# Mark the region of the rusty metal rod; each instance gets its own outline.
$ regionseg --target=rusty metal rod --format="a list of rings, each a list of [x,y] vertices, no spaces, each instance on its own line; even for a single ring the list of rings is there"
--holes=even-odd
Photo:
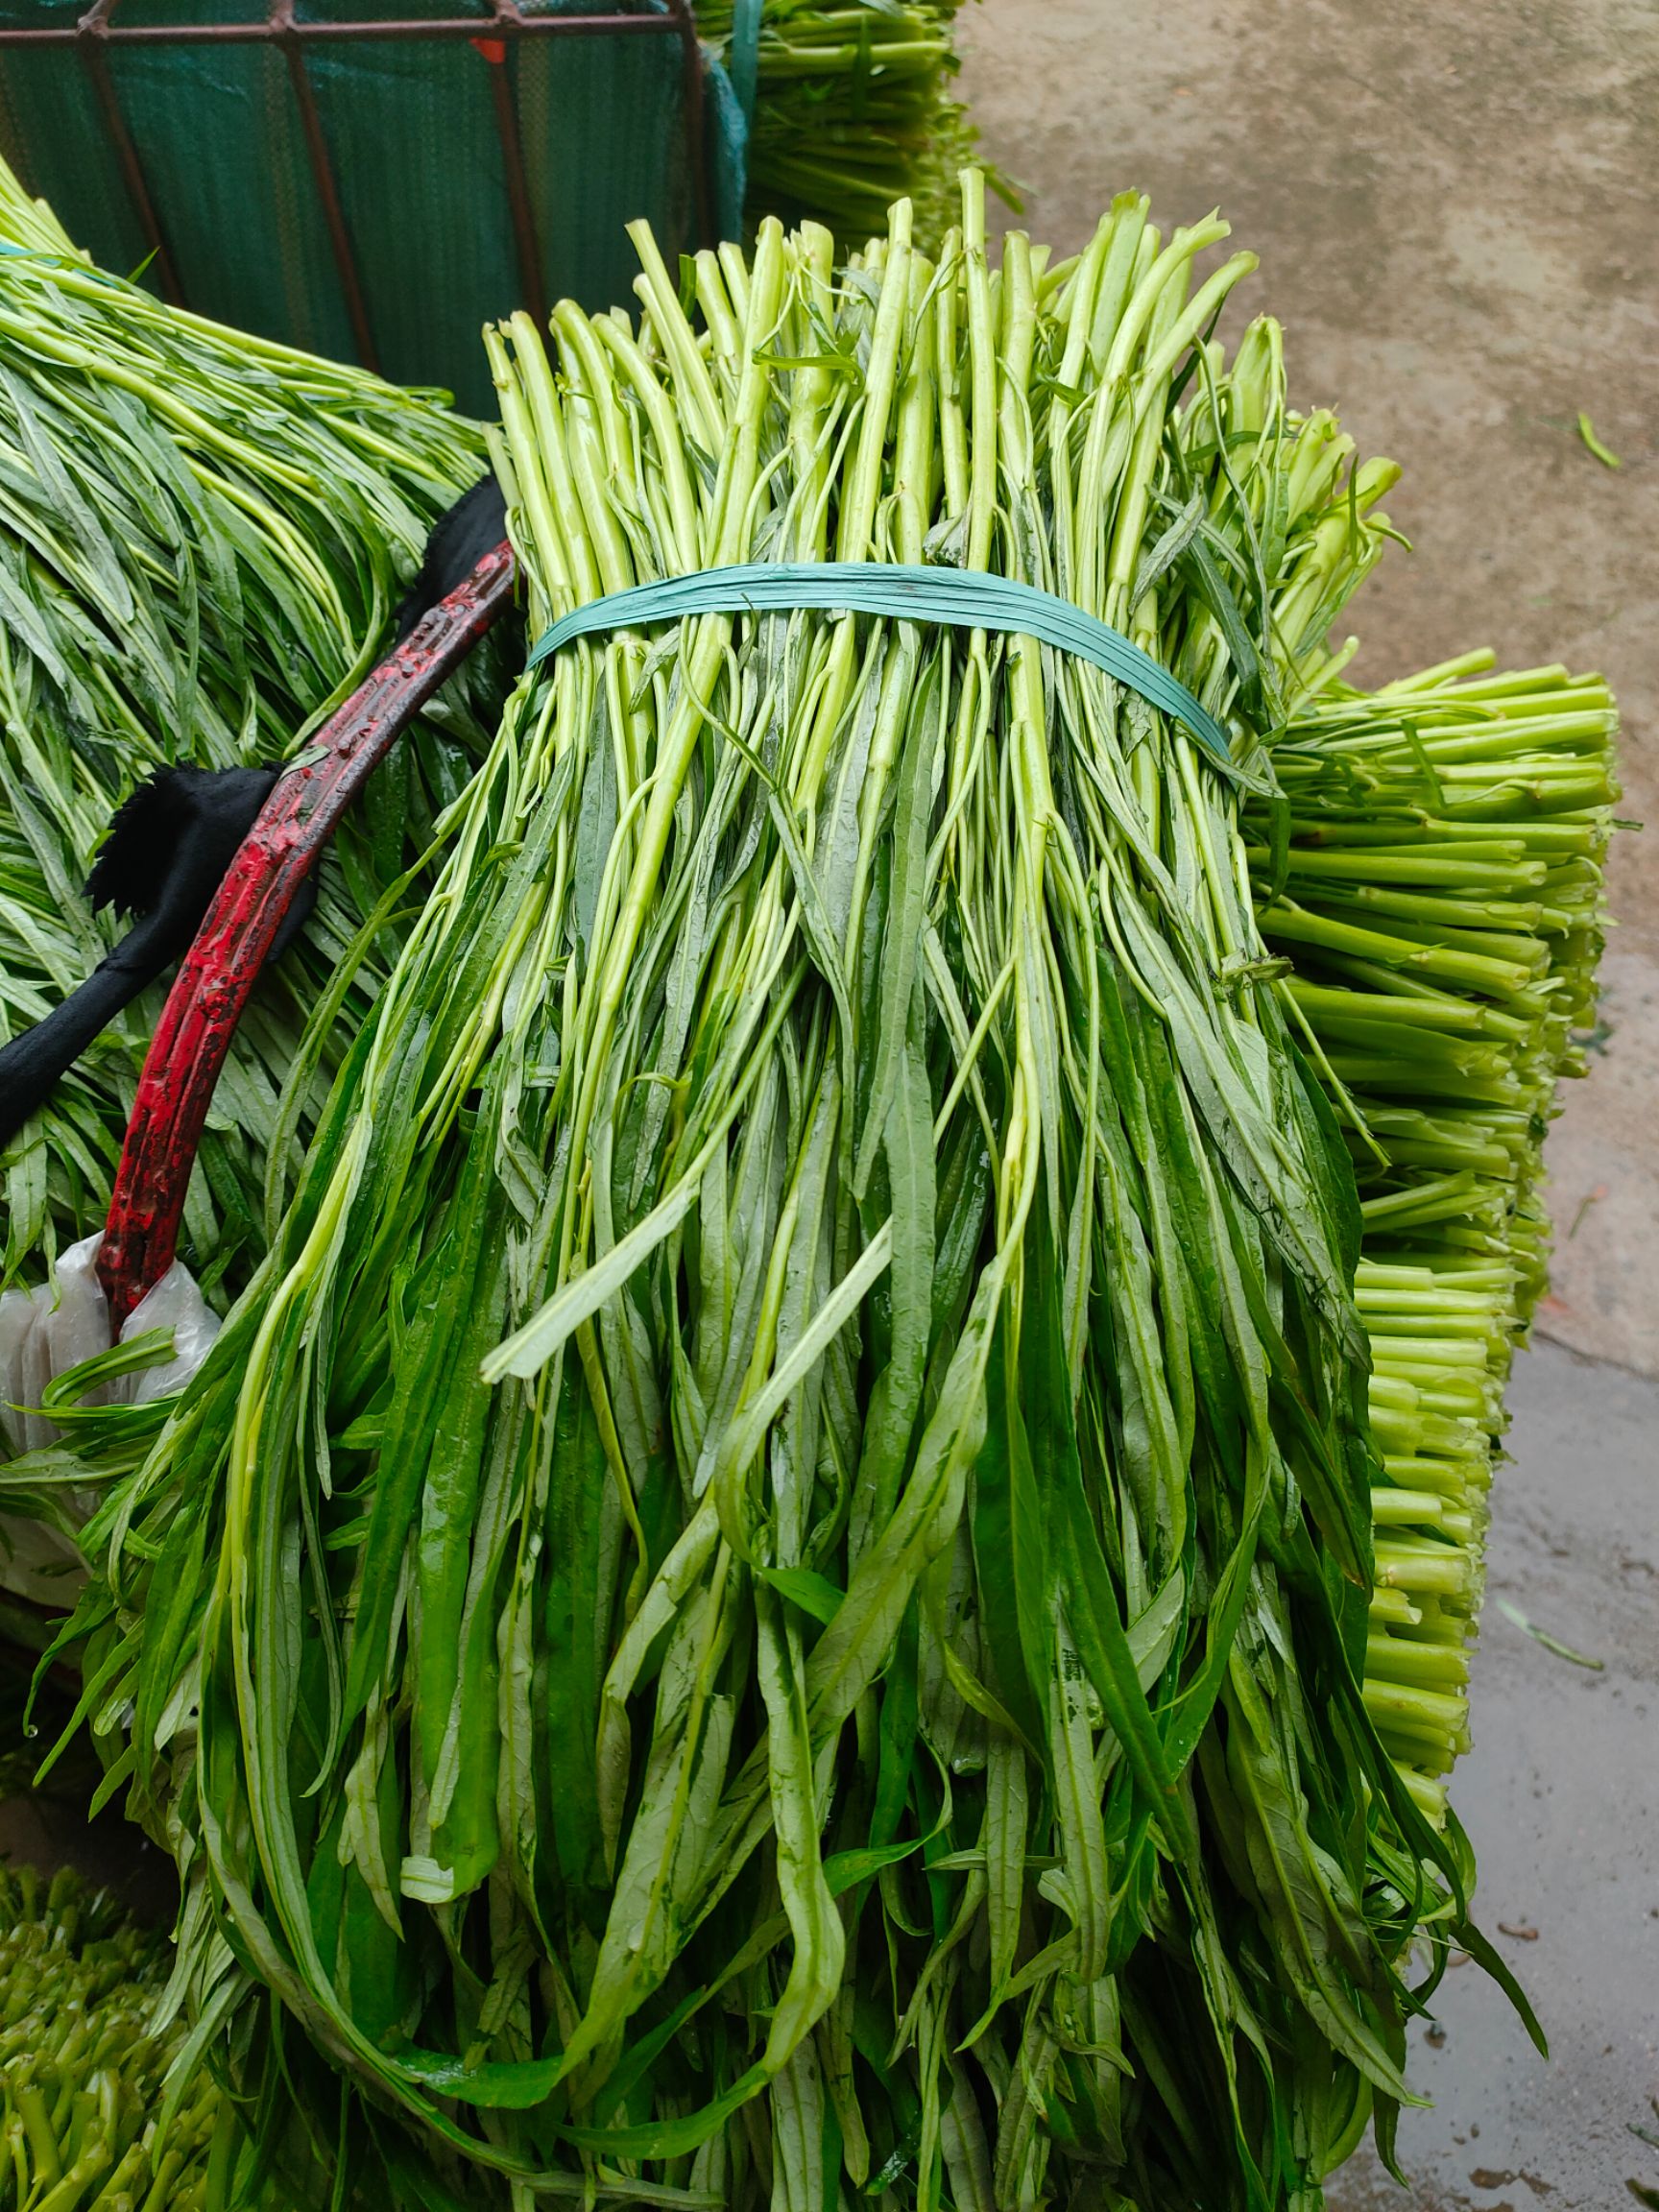
[[[343,293],[360,364],[377,374],[381,366],[349,234],[339,197],[327,144],[306,66],[303,49],[293,34],[297,28],[290,0],[276,0],[269,22],[282,46],[311,169]]]
[[[705,108],[703,60],[694,17],[687,0],[674,0],[670,13],[679,26],[682,39],[685,110],[684,126],[693,202],[693,219],[699,246],[711,249],[719,243],[712,216],[705,147]]]
[[[150,193],[144,168],[122,109],[109,71],[103,42],[108,34],[100,29],[87,34],[73,28],[69,38],[81,46],[86,71],[92,82],[109,137],[113,143],[165,299],[176,307],[187,304]]]
[[[501,147],[520,282],[523,289],[522,303],[540,328],[547,323],[547,309],[543,266],[529,189],[514,88],[510,83],[505,50],[486,54],[497,132]],[[496,20],[503,29],[513,18],[503,15]]]

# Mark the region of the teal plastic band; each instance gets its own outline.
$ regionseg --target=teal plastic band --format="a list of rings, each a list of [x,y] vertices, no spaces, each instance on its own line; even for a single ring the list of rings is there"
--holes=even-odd
[[[0,240],[0,256],[40,262],[56,268],[70,270],[82,277],[119,289],[124,280],[82,259],[76,255],[22,247],[9,241]]]
[[[732,31],[727,51],[727,67],[748,130],[752,133],[757,94],[758,50],[761,26],[762,0],[733,0]]]
[[[1065,654],[1090,662],[1183,724],[1222,764],[1233,766],[1228,733],[1180,682],[1121,633],[1063,598],[1024,583],[987,572],[894,564],[743,564],[637,586],[586,603],[560,619],[537,641],[529,660],[533,667],[576,638],[601,632],[648,626],[712,613],[787,613],[802,609],[861,613],[939,625],[1026,635]]]

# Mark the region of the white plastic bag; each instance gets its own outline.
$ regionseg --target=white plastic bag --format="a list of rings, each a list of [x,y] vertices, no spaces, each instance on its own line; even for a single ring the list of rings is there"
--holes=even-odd
[[[139,1301],[120,1332],[121,1342],[129,1342],[150,1330],[166,1328],[172,1331],[176,1355],[172,1360],[139,1369],[123,1380],[126,1403],[140,1404],[182,1389],[200,1368],[222,1324],[206,1304],[188,1270],[176,1259],[157,1284]]]
[[[52,1282],[30,1290],[10,1290],[0,1296],[0,1461],[51,1446],[61,1431],[39,1408],[47,1385],[70,1367],[111,1348],[108,1306],[95,1270],[102,1233],[84,1239],[59,1256]],[[124,1344],[156,1328],[172,1329],[174,1358],[117,1378],[87,1396],[90,1404],[141,1404],[183,1387],[200,1367],[220,1327],[187,1269],[178,1261],[136,1306],[118,1334]],[[82,1563],[73,1547],[55,1529],[38,1521],[0,1512],[0,1587],[57,1609],[71,1596]],[[77,1495],[74,1506],[83,1516],[91,1510],[92,1497]]]

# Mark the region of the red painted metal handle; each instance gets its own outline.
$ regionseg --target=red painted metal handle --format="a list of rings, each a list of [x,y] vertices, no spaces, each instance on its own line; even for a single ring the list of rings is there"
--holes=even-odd
[[[516,578],[513,553],[505,541],[481,561],[463,584],[422,617],[406,640],[377,667],[316,735],[314,757],[281,776],[229,867],[173,985],[146,1058],[118,1171],[97,1268],[116,1330],[172,1263],[188,1183],[216,1082],[243,1009],[295,894],[347,806],[397,737],[510,603]]]

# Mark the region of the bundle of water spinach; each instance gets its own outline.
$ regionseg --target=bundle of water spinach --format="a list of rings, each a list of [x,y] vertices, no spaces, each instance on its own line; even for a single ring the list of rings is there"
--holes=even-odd
[[[1296,971],[1283,986],[1343,1127],[1358,1178],[1364,1237],[1356,1295],[1372,1342],[1371,1413],[1383,1479],[1372,1495],[1378,1581],[1366,1658],[1365,1700],[1420,1805],[1443,1817],[1446,1775],[1468,1742],[1468,1645],[1481,1597],[1488,1502],[1510,1364],[1545,1284],[1549,1231],[1541,1195],[1543,1143],[1560,1077],[1583,1072],[1604,923],[1603,870],[1617,799],[1615,702],[1604,681],[1553,666],[1500,673],[1480,651],[1365,693],[1343,683],[1337,658],[1315,676],[1275,746],[1278,804],[1252,804],[1246,829],[1262,929]]]
[[[696,0],[698,31],[724,60],[753,109],[746,150],[749,215],[823,221],[849,247],[884,224],[890,202],[909,195],[919,238],[935,243],[953,218],[956,175],[976,136],[951,88],[960,64],[954,47],[954,24],[962,0]]]
[[[107,1891],[91,1889],[68,1868],[48,1880],[28,1866],[0,1868],[0,2212],[209,2212],[235,2185],[259,2212],[284,2212],[295,2200],[271,2182],[254,2180],[255,2156],[231,2101],[199,2072],[183,2083],[177,2100],[164,2094],[168,2072],[187,2042],[187,2024],[166,2003],[171,1953],[163,1935],[141,1925]]]
[[[936,262],[912,244],[909,207],[844,271],[815,227],[695,260],[683,291],[641,231],[638,320],[561,309],[491,334],[506,479],[536,626],[640,582],[750,562],[916,564],[1022,579],[1124,631],[1228,728],[1220,756],[1127,685],[1027,637],[806,610],[602,628],[529,673],[445,834],[438,878],[336,1082],[273,1248],[205,1364],[87,1535],[103,1565],[78,1617],[91,1714],[134,1814],[170,1840],[184,1880],[180,1965],[209,2038],[223,2023],[272,2138],[296,2121],[339,2158],[337,2202],[836,2207],[1309,2207],[1374,2108],[1385,2148],[1400,2099],[1409,1977],[1467,1943],[1468,1852],[1420,1810],[1361,1695],[1373,1573],[1366,1337],[1351,1290],[1361,1228],[1345,1140],[1287,1022],[1254,911],[1238,806],[1338,608],[1380,552],[1389,464],[1361,465],[1329,415],[1288,409],[1277,326],[1253,324],[1230,364],[1206,334],[1251,256],[1192,278],[1216,219],[1161,237],[1130,195],[1068,263],[1014,235],[993,268],[974,177]]]
[[[193,318],[92,267],[0,163],[0,1043],[42,1019],[97,967],[123,924],[91,911],[84,886],[117,806],[158,769],[276,765],[369,671],[434,519],[484,469],[483,433],[426,396]],[[463,786],[481,737],[460,686],[400,745],[340,836],[303,939],[273,971],[249,1007],[223,1076],[186,1208],[183,1256],[206,1286],[246,1282],[327,1077],[370,1007],[379,961],[359,956],[342,980],[338,1026],[314,1037],[314,1068],[289,1085],[307,1015],[384,892],[425,849],[433,817]],[[150,989],[111,1023],[0,1153],[5,1210],[0,1282],[39,1279],[57,1253],[100,1226],[160,992]]]

